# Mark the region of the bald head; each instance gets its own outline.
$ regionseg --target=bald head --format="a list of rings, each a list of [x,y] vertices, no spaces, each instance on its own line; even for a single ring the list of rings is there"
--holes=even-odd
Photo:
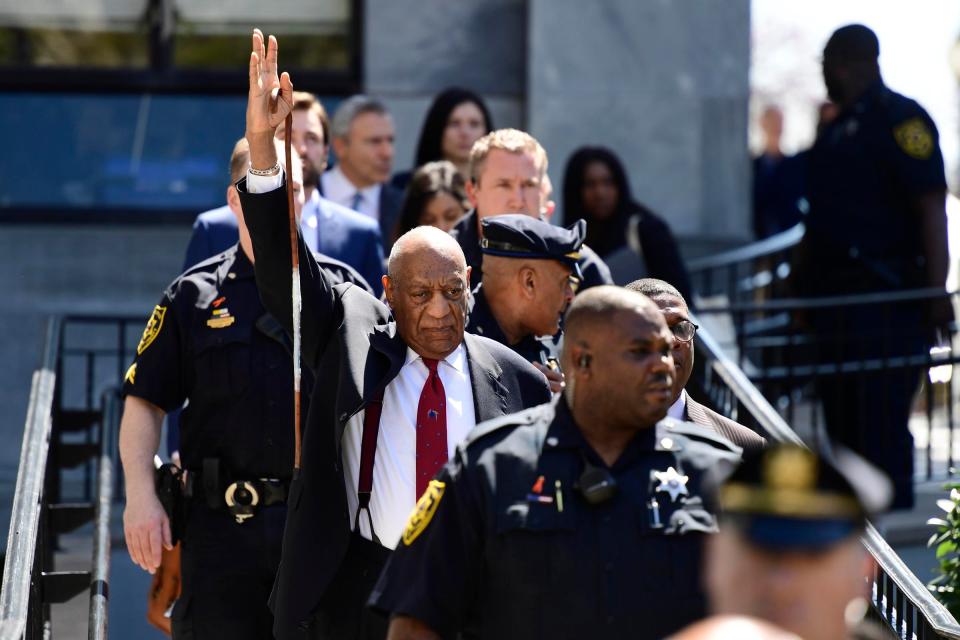
[[[383,277],[385,296],[392,310],[398,332],[406,344],[423,358],[443,359],[462,343],[466,314],[470,272],[459,244],[447,233],[431,226],[420,226],[402,235],[393,245],[388,262],[388,274]]]
[[[668,640],[725,640],[735,638],[739,640],[800,640],[799,636],[790,633],[763,621],[744,616],[713,616],[686,628]]]
[[[666,326],[659,308],[646,296],[634,291],[614,286],[596,286],[581,293],[574,299],[565,317],[565,347],[579,342],[589,342],[590,334],[602,330],[609,326],[612,317],[622,312],[640,316],[655,326]]]
[[[395,278],[401,275],[401,273],[411,261],[433,256],[444,259],[458,266],[462,272],[466,267],[465,257],[461,248],[455,239],[447,233],[433,226],[419,226],[402,235],[394,244],[388,258],[387,271],[388,275]]]

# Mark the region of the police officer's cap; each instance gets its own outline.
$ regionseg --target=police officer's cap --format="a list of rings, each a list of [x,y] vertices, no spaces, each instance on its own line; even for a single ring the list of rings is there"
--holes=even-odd
[[[752,455],[745,456],[743,462],[720,488],[720,501],[726,524],[734,526],[752,543],[765,548],[784,550],[795,549],[814,550],[823,549],[862,531],[868,518],[886,508],[892,495],[890,482],[885,475],[854,453],[838,448],[828,457],[792,444],[778,444]]]
[[[483,218],[481,222],[482,230],[481,249],[484,254],[514,258],[541,259],[553,259],[570,266],[575,276],[583,278],[578,263],[586,229],[586,222],[582,219],[565,228],[522,214],[508,214]]]

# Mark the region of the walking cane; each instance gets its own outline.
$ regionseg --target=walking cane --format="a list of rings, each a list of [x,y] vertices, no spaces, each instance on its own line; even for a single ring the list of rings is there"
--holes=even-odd
[[[292,314],[293,338],[294,407],[294,430],[295,434],[294,449],[294,475],[298,474],[301,464],[301,333],[300,325],[301,315],[301,296],[299,266],[298,233],[298,227],[295,213],[292,181],[289,172],[292,166],[291,161],[292,112],[285,116],[285,139],[284,144],[285,160],[288,173],[286,182],[292,267]]]

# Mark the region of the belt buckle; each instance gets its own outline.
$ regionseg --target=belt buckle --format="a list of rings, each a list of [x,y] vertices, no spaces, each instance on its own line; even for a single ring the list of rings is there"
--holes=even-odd
[[[242,524],[248,519],[253,517],[260,502],[260,494],[252,483],[248,481],[237,481],[230,484],[227,488],[224,495],[226,505],[238,524]]]

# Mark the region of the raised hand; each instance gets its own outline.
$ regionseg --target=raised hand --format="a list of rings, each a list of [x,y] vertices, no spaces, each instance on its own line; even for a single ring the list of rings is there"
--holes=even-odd
[[[278,75],[278,43],[276,38],[271,35],[265,45],[264,37],[260,29],[255,29],[252,35],[252,47],[249,64],[249,89],[246,116],[246,138],[250,144],[251,162],[255,168],[268,168],[276,162],[276,156],[273,140],[277,128],[292,109],[293,103],[293,87],[291,79],[287,72]]]

